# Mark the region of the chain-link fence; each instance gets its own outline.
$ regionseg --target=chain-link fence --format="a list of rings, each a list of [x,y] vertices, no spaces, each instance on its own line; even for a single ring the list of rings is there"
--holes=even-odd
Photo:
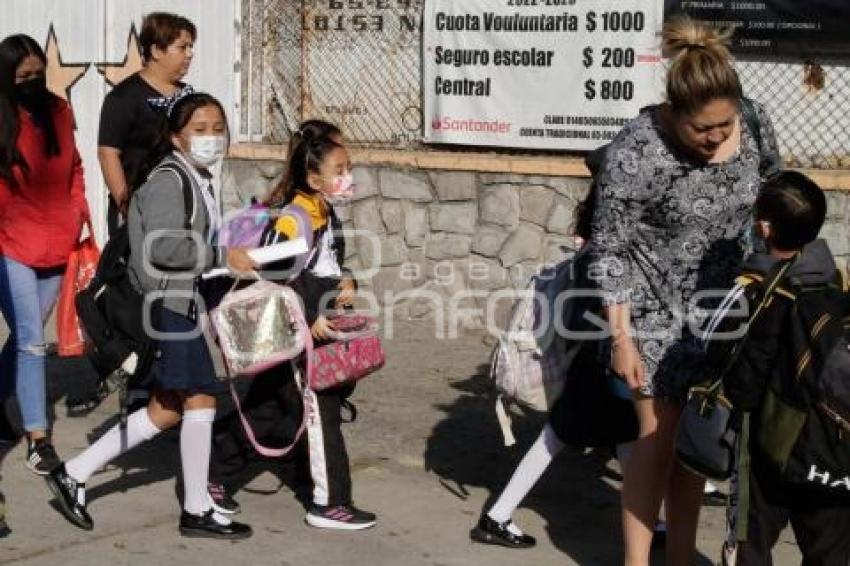
[[[834,168],[850,168],[850,78],[850,67],[845,65],[821,65],[813,61],[807,63],[793,62],[742,62],[737,64],[745,92],[749,97],[762,102],[767,106],[775,127],[780,150],[787,165],[791,167]]]
[[[241,135],[250,139],[274,143],[286,141],[299,122],[308,118],[323,118],[339,124],[352,144],[405,147],[417,143],[421,129],[420,90],[420,37],[422,0],[248,0],[243,0],[242,65],[242,86]]]
[[[407,149],[421,149],[421,24],[423,0],[242,0],[242,37],[240,139],[282,144],[302,120],[321,117],[340,125],[352,144]],[[822,168],[850,168],[850,66],[809,64],[799,61],[765,62],[742,61],[737,63],[747,96],[766,104],[772,117],[783,156],[788,166]]]

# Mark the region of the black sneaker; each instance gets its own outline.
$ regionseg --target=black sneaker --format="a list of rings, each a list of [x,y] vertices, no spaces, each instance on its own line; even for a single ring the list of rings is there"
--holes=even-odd
[[[224,514],[238,514],[241,510],[241,506],[227,491],[223,485],[215,482],[208,482],[208,493],[210,503],[214,511]]]
[[[211,509],[202,515],[196,515],[183,511],[180,518],[179,531],[182,536],[196,538],[208,538],[234,540],[252,537],[253,531],[249,525],[233,521],[225,523],[217,521],[214,516],[215,511]]]
[[[373,527],[376,523],[376,515],[372,513],[366,512],[358,509],[352,505],[325,506],[321,506],[313,504],[310,508],[305,518],[306,523],[314,527],[319,528],[345,530],[361,530]]]
[[[36,474],[45,476],[61,464],[61,462],[52,444],[45,439],[41,439],[34,442],[29,442],[27,456],[26,467]]]
[[[85,485],[76,481],[67,474],[64,463],[54,468],[45,478],[49,488],[57,500],[60,511],[65,518],[75,525],[85,530],[92,530],[94,525],[92,520],[86,509],[85,501]]]
[[[490,517],[485,513],[481,517],[477,525],[470,533],[470,537],[474,541],[486,544],[498,545],[511,548],[529,548],[535,546],[536,542],[535,538],[526,534],[516,535],[507,529],[511,524],[510,520],[500,524]]]

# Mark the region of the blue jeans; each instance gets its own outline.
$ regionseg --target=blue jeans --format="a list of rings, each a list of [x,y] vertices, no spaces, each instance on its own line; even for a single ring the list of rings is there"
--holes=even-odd
[[[15,389],[22,415],[24,428],[28,432],[48,430],[46,405],[47,399],[45,379],[46,369],[46,345],[44,335],[44,323],[57,298],[64,268],[54,269],[34,269],[5,256],[0,256],[0,310],[10,330],[10,336],[0,354],[0,397],[5,398]]]

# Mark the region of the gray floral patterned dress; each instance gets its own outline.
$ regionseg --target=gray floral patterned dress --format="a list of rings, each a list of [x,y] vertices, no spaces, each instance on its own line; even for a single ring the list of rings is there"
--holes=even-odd
[[[683,400],[689,386],[702,379],[702,348],[695,336],[713,304],[732,286],[745,250],[754,201],[761,183],[759,146],[745,119],[741,118],[741,149],[728,161],[717,164],[700,163],[689,158],[670,143],[660,127],[657,107],[652,107],[625,126],[611,144],[597,182],[596,208],[592,219],[589,274],[601,287],[606,304],[630,302],[635,341],[646,369],[646,381],[640,392],[651,397]],[[764,108],[754,103],[761,130],[761,151],[779,160],[774,131]]]

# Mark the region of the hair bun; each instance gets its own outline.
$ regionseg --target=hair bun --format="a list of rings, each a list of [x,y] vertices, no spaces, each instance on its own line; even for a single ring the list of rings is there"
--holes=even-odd
[[[684,53],[695,50],[707,50],[727,59],[732,59],[728,47],[733,30],[731,29],[720,30],[705,22],[693,19],[685,15],[679,15],[670,19],[664,26],[662,34],[662,51],[665,56],[672,58]]]
[[[694,20],[686,16],[676,16],[666,22],[663,29],[662,54],[669,59],[669,67],[667,71],[667,100],[677,112],[691,113],[699,109],[706,103],[716,98],[741,99],[742,91],[737,73],[732,64],[732,59],[728,46],[732,29],[718,30],[706,22]]]

